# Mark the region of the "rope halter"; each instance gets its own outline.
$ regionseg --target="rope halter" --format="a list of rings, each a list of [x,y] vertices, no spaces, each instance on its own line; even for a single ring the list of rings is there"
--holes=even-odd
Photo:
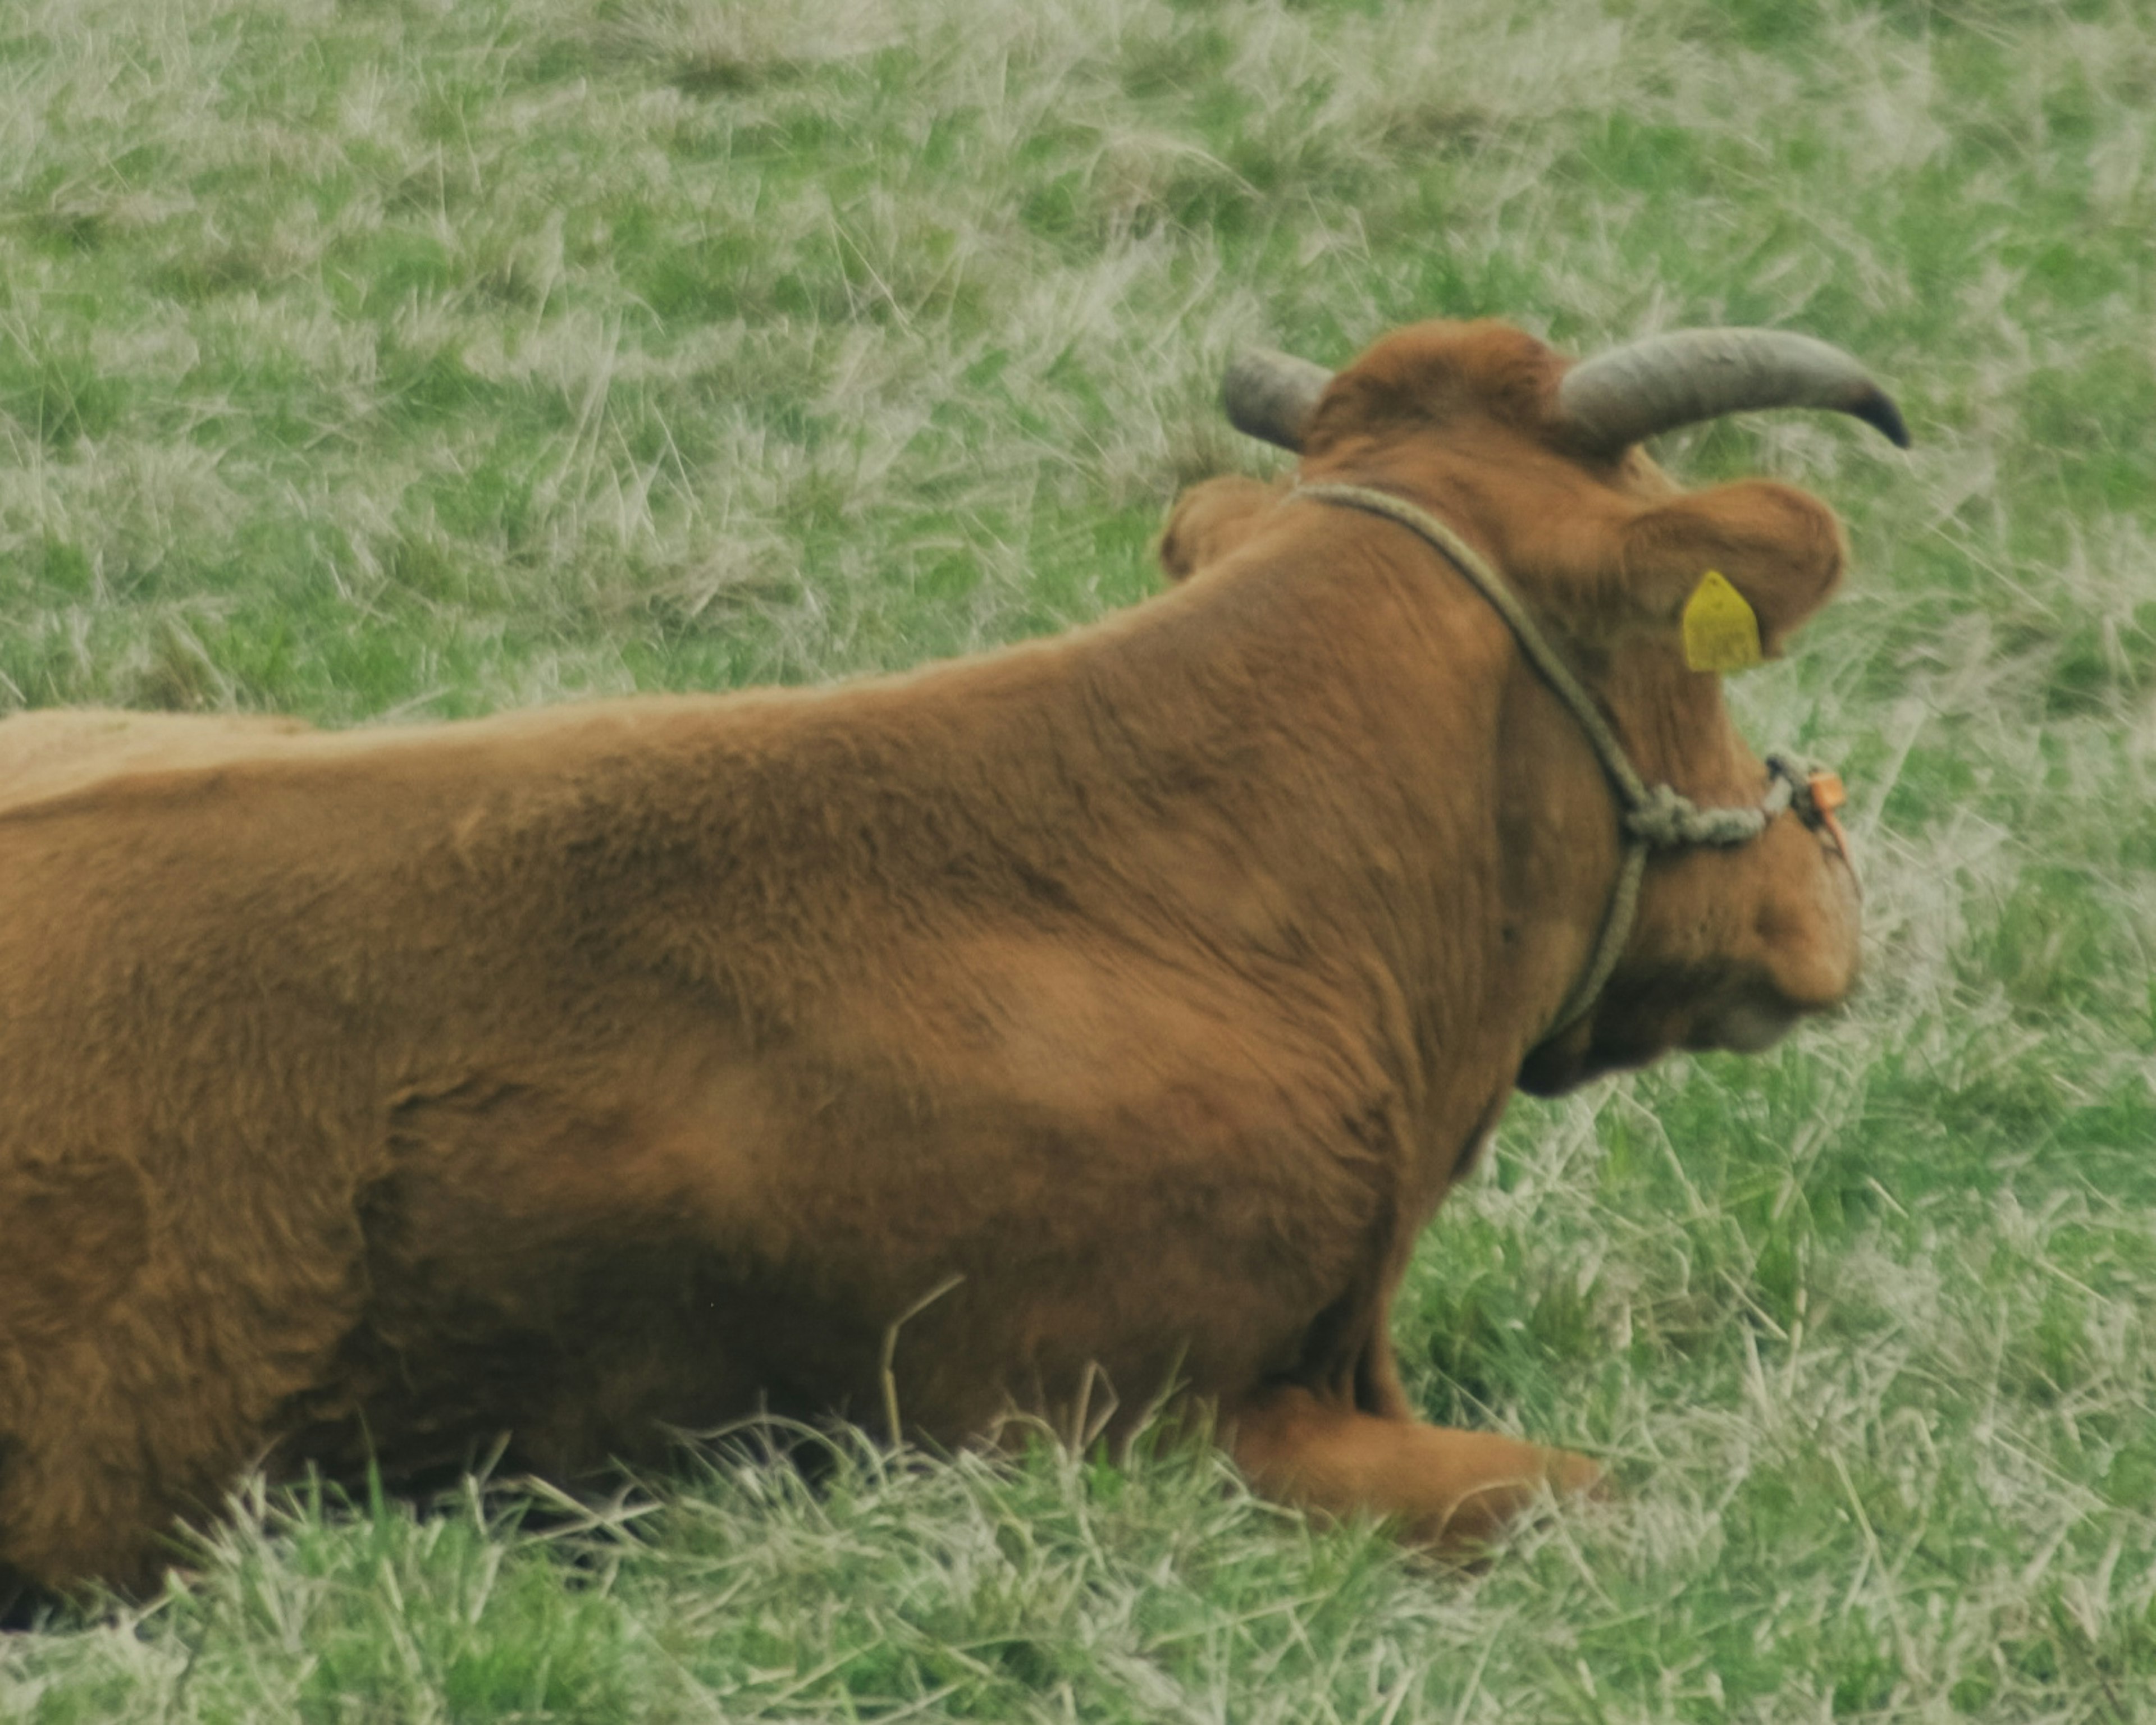
[[[1845,798],[1840,778],[1779,754],[1768,757],[1768,786],[1759,803],[1748,807],[1702,807],[1667,784],[1646,785],[1597,704],[1500,575],[1457,532],[1418,506],[1390,492],[1353,485],[1320,483],[1296,485],[1289,495],[1362,511],[1394,521],[1419,536],[1463,575],[1507,624],[1528,662],[1573,714],[1594,750],[1619,803],[1623,853],[1616,884],[1589,963],[1537,1047],[1553,1040],[1584,1019],[1607,983],[1632,932],[1645,866],[1650,853],[1699,847],[1730,849],[1757,839],[1783,812],[1793,810],[1809,829],[1827,833],[1846,863],[1851,862],[1847,839],[1835,813]]]

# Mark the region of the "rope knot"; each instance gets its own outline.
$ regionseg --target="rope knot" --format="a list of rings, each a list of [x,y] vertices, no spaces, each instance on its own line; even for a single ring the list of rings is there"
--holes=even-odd
[[[1656,850],[1702,846],[1729,848],[1758,839],[1771,819],[1789,805],[1792,790],[1787,779],[1776,773],[1763,803],[1749,807],[1719,807],[1703,809],[1666,783],[1646,788],[1624,814],[1624,828],[1629,837]]]

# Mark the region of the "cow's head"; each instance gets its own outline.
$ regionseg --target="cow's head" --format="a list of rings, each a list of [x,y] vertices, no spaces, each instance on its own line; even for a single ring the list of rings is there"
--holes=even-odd
[[[1230,372],[1225,402],[1240,428],[1300,454],[1299,485],[1350,483],[1407,497],[1459,534],[1502,574],[1586,686],[1647,784],[1668,783],[1702,807],[1758,805],[1768,787],[1768,770],[1730,723],[1717,673],[1687,667],[1681,617],[1706,572],[1719,571],[1751,606],[1764,655],[1774,657],[1838,584],[1845,556],[1839,524],[1824,504],[1788,486],[1755,480],[1685,493],[1638,446],[1654,434],[1746,408],[1803,405],[1854,413],[1904,445],[1907,436],[1894,404],[1845,353],[1804,337],[1757,331],[1691,331],[1650,340],[1576,366],[1536,339],[1502,324],[1431,322],[1395,332],[1337,374],[1279,355],[1245,356]],[[1589,1009],[1530,1052],[1519,1076],[1526,1088],[1550,1091],[1676,1047],[1763,1049],[1799,1016],[1837,1004],[1854,984],[1857,963],[1857,887],[1837,832],[1791,812],[1740,846],[1661,851],[1648,865],[1623,957]],[[1160,549],[1171,574],[1186,575],[1223,557],[1275,517],[1284,488],[1227,479],[1195,487],[1178,505]]]

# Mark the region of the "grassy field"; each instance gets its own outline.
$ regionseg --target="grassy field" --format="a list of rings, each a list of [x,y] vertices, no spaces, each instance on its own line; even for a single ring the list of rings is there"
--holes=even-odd
[[[465,714],[589,694],[830,678],[1051,631],[1154,590],[1147,542],[1181,483],[1270,459],[1226,431],[1212,399],[1224,357],[1253,339],[1337,362],[1387,327],[1431,314],[1502,314],[1579,352],[1685,322],[1773,323],[1841,341],[1897,389],[1919,443],[1906,458],[1850,424],[1778,415],[1666,442],[1689,478],[1768,472],[1819,490],[1849,520],[1857,572],[1792,659],[1732,685],[1750,732],[1843,764],[1868,878],[1868,985],[1853,1009],[1763,1059],[1699,1058],[1512,1114],[1494,1158],[1426,1239],[1399,1323],[1414,1391],[1433,1414],[1519,1430],[1614,1457],[1624,1496],[1533,1531],[1481,1574],[1430,1574],[1365,1528],[1318,1529],[1248,1499],[1209,1457],[922,1465],[847,1448],[819,1491],[783,1467],[718,1465],[583,1518],[532,1520],[516,1493],[480,1491],[434,1517],[254,1499],[169,1598],[0,1641],[0,1719],[60,1722],[860,1718],[1262,1721],[2122,1719],[2156,1717],[2156,26],[2140,0],[1446,0],[1401,6],[1289,0],[10,0],[0,11],[0,704],[290,710],[331,725]]]

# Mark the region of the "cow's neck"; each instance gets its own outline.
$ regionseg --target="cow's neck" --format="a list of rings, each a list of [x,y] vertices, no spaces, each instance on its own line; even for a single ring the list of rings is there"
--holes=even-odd
[[[1227,946],[1304,957],[1313,972],[1364,991],[1373,1029],[1427,1102],[1453,1097],[1467,1113],[1476,1086],[1508,1086],[1519,1060],[1545,1030],[1588,959],[1617,869],[1614,811],[1599,770],[1576,724],[1523,662],[1502,623],[1456,574],[1394,526],[1315,507],[1293,514],[1235,562],[1142,614],[1105,644],[1099,665],[1103,698],[1148,715],[1133,728],[1158,751],[1154,770],[1191,783],[1192,856],[1218,853],[1167,887]]]

